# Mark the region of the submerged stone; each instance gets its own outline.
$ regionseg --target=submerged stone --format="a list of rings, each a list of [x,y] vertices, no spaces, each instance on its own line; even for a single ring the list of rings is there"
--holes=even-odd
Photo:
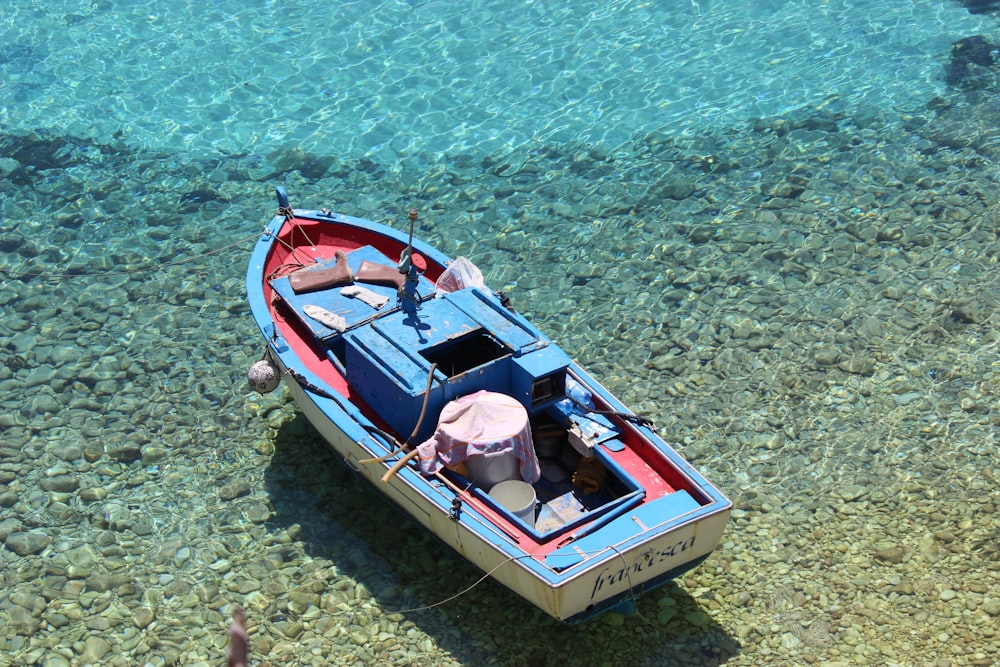
[[[141,448],[136,445],[126,443],[108,448],[107,452],[110,457],[115,460],[124,463],[130,463],[141,458]]]
[[[42,479],[38,484],[43,490],[51,492],[60,492],[67,493],[75,490],[79,487],[79,482],[76,476],[72,474],[62,474]]]
[[[28,531],[24,532],[16,532],[8,535],[5,541],[6,547],[18,555],[23,557],[40,552],[48,546],[52,540],[48,535],[39,531]]]
[[[249,483],[243,480],[239,480],[225,485],[219,489],[218,495],[221,500],[232,500],[239,497],[249,495],[251,491],[251,487]]]
[[[84,644],[84,649],[80,657],[81,664],[86,665],[97,664],[111,651],[112,647],[108,641],[100,637],[92,636],[87,639]]]

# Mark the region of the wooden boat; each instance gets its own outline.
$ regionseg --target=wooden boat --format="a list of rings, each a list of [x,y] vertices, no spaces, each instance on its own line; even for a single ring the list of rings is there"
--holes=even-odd
[[[272,391],[283,377],[298,406],[349,467],[360,474],[411,517],[491,577],[558,620],[575,623],[612,608],[626,609],[639,595],[698,565],[719,544],[732,503],[676,453],[661,437],[509,305],[505,297],[483,286],[481,275],[467,259],[452,260],[413,237],[413,211],[408,234],[374,222],[324,210],[293,210],[279,187],[279,210],[258,239],[247,272],[248,301],[268,348],[248,377],[258,391]]]

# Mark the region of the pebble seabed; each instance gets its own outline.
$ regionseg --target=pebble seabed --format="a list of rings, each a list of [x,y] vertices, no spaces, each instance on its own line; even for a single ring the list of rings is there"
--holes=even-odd
[[[52,134],[1,135],[0,348],[0,661],[14,665],[220,665],[233,603],[246,607],[253,665],[992,665],[1000,662],[1000,467],[996,435],[1000,417],[997,125],[1000,119],[990,99],[968,96],[907,113],[823,107],[712,132],[637,136],[628,147],[558,144],[487,157],[401,154],[395,164],[311,155],[293,147],[266,157],[204,161]],[[245,304],[243,269],[256,233],[273,211],[272,186],[284,182],[295,202],[400,224],[408,207],[421,209],[420,234],[453,256],[467,255],[531,318],[637,411],[654,417],[662,433],[736,502],[724,543],[700,568],[640,599],[634,616],[611,613],[579,626],[557,625],[490,581],[435,607],[473,584],[480,574],[399,514],[340,464],[281,391],[259,398],[247,389],[244,372],[263,350]]]

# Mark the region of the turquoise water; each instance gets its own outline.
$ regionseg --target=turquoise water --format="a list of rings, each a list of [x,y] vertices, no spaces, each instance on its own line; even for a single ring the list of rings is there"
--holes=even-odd
[[[996,434],[1000,419],[999,303],[996,72],[987,67],[962,88],[944,81],[953,41],[976,34],[1000,43],[1000,15],[968,13],[958,1],[418,2],[14,2],[0,9],[0,592],[0,652],[14,664],[220,664],[231,603],[247,607],[256,664],[902,664],[990,664],[1000,660]],[[244,302],[244,268],[256,233],[273,212],[275,184],[285,184],[297,207],[328,207],[398,225],[411,206],[421,210],[420,234],[452,255],[466,254],[533,319],[639,412],[649,414],[687,457],[737,503],[724,546],[693,574],[639,600],[638,616],[609,615],[579,628],[558,627],[489,581],[431,610],[480,577],[346,472],[282,393],[252,395],[243,374],[263,350]]]
[[[291,145],[313,152],[404,162],[418,154],[435,161],[469,154],[486,155],[539,143],[590,142],[615,152],[650,131],[688,132],[825,104],[913,111],[942,89],[940,67],[954,36],[984,32],[992,19],[956,10],[953,2],[752,2],[585,2],[524,2],[507,3],[373,2],[319,3],[212,3],[209,7],[178,3],[15,3],[4,11],[2,72],[6,90],[0,120],[10,129],[52,128],[105,142],[116,136],[137,148],[224,156],[267,153]]]

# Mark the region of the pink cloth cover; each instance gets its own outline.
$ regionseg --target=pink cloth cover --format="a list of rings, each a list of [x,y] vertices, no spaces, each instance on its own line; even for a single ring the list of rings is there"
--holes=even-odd
[[[473,455],[511,452],[518,458],[521,477],[525,482],[534,483],[540,479],[540,470],[532,442],[530,425],[525,408],[515,398],[502,394],[483,390],[456,399],[446,404],[441,413],[436,431],[431,437],[417,447],[420,470],[426,474],[434,474],[446,465],[457,465]]]

